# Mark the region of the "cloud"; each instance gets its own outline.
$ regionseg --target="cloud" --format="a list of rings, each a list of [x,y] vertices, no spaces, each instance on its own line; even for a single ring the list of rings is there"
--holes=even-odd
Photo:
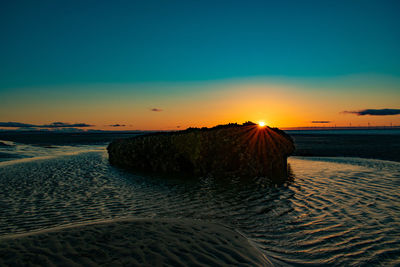
[[[0,122],[0,127],[30,127],[28,128],[32,127],[35,127],[35,125],[22,123],[14,122]]]
[[[349,114],[355,114],[359,116],[371,115],[372,116],[382,116],[395,115],[399,115],[400,113],[400,109],[363,109],[365,110],[353,111],[344,111],[340,113]]]
[[[72,124],[60,122],[53,122],[53,123],[45,125],[38,125],[34,127],[43,128],[79,128],[89,127],[93,126],[85,123],[78,123]]]
[[[124,127],[127,125],[121,124],[112,124],[114,125],[109,125],[107,126],[114,127]]]
[[[313,121],[310,123],[331,123],[331,121]]]
[[[164,110],[157,108],[151,108],[150,110],[154,112],[161,112]]]
[[[74,123],[74,124],[59,122],[55,122],[48,124],[40,125],[30,124],[15,122],[0,122],[0,127],[11,128],[81,128],[94,126],[84,123]]]
[[[74,127],[63,127],[61,128],[56,128],[51,130],[51,131],[62,132],[83,132],[84,130],[80,128]]]

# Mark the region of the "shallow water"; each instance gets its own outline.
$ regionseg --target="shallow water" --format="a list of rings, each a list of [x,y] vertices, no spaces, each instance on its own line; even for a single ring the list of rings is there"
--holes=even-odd
[[[249,183],[238,180],[218,181],[211,178],[191,179],[186,180],[135,175],[108,165],[106,150],[68,155],[54,155],[50,157],[0,163],[0,236],[31,231],[78,222],[130,217],[192,218],[221,223],[235,228],[257,244],[272,261],[278,264],[303,265],[396,265],[400,264],[400,163],[385,161],[350,158],[290,158],[289,161],[295,180],[285,186],[271,187],[261,181]]]

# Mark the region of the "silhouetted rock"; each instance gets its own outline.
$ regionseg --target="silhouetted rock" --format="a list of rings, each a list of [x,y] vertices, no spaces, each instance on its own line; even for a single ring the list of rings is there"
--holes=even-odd
[[[181,131],[156,133],[139,136],[127,139],[116,140],[109,144],[108,149],[110,164],[138,171],[148,171],[160,173],[187,173],[199,176],[211,175],[216,176],[234,176],[247,178],[262,177],[267,177],[276,182],[281,182],[287,178],[287,157],[293,153],[294,147],[292,138],[277,128],[261,127],[249,121],[243,125],[233,124],[221,125],[211,128],[191,128]]]

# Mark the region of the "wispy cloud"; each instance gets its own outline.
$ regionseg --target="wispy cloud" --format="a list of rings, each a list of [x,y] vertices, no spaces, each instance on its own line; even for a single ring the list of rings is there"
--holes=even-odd
[[[399,115],[400,113],[400,109],[363,109],[365,110],[353,111],[344,111],[340,113],[349,114],[355,114],[359,116],[371,115],[372,116],[382,116],[395,115]]]
[[[74,123],[74,124],[59,122],[53,122],[53,123],[45,125],[38,125],[34,127],[45,128],[72,128],[70,127],[79,128],[89,127],[94,126],[84,123]]]
[[[331,123],[331,121],[326,121],[320,120],[322,121],[311,121],[311,123]]]
[[[35,127],[34,125],[30,124],[21,123],[15,122],[0,122],[0,127],[27,127],[31,128],[29,127]]]
[[[94,125],[92,125],[84,123],[74,123],[74,124],[59,122],[55,122],[48,124],[39,125],[22,123],[16,122],[0,122],[0,127],[9,128],[79,128],[90,127]]]
[[[163,110],[159,108],[151,108],[150,110],[154,112],[162,112]]]
[[[121,124],[112,124],[114,125],[109,125],[107,126],[114,127],[124,127],[127,125]]]

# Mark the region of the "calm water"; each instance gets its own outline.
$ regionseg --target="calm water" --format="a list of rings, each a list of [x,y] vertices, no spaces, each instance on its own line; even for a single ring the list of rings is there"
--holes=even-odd
[[[120,170],[109,165],[104,147],[98,146],[77,146],[79,147],[33,148],[44,152],[37,158],[0,162],[0,236],[77,222],[127,217],[146,217],[191,218],[217,222],[233,227],[255,242],[269,258],[277,264],[302,265],[375,265],[400,265],[400,163],[356,158],[308,158],[294,157],[289,159],[294,181],[282,187],[271,187],[262,181],[247,183],[239,180],[219,181],[209,178],[179,180],[136,175]],[[26,144],[25,153],[30,153],[30,147]]]
[[[285,132],[289,133],[290,134],[298,134],[305,135],[309,134],[314,135],[314,134],[335,135],[400,135],[400,129],[398,128],[390,128],[386,129],[338,129],[316,130],[286,130]]]

